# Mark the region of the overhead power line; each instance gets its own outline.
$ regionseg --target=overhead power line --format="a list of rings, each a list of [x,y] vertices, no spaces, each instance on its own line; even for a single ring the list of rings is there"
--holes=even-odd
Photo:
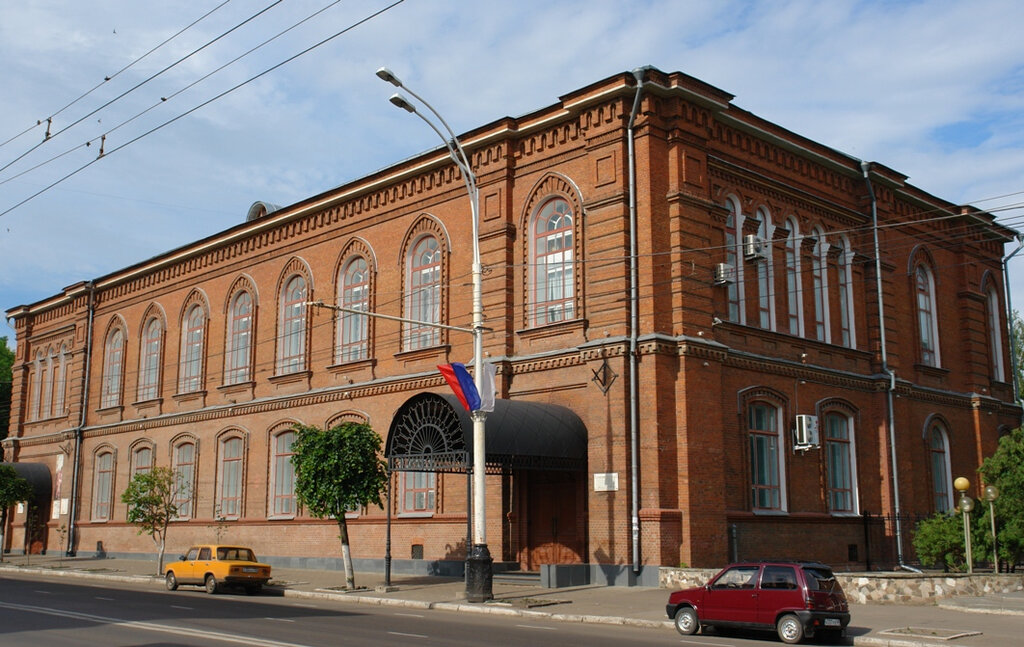
[[[96,158],[65,175],[0,213],[0,218],[39,196],[91,166],[103,158],[121,150],[235,91],[341,36],[404,2],[406,0],[395,0],[395,1],[350,25],[253,76],[202,102],[190,109],[166,121],[122,144],[105,152],[101,148],[101,154]]]

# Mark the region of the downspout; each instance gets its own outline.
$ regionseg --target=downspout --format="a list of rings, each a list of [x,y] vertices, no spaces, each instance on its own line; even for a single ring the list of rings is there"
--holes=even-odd
[[[1011,379],[1014,401],[1020,404],[1020,385],[1018,381],[1015,330],[1013,323],[1013,315],[1008,264],[1011,259],[1024,248],[1024,236],[1017,234],[1018,247],[1009,255],[1003,259],[1003,278],[1006,302],[1006,318],[1008,325],[1008,336],[1011,365]]]
[[[882,372],[889,376],[889,383],[886,393],[887,425],[889,432],[890,456],[892,473],[894,514],[898,567],[915,572],[921,572],[904,564],[902,538],[901,506],[900,501],[894,413],[894,394],[896,382],[895,374],[889,367],[887,361],[887,348],[881,273],[880,247],[878,233],[878,223],[877,200],[869,175],[871,162],[861,161],[861,169],[869,192],[871,203],[872,225],[875,265],[875,274],[880,341],[880,355]]]
[[[631,471],[631,516],[633,572],[637,575],[640,571],[639,470],[638,444],[639,446],[638,395],[637,375],[638,369],[637,345],[638,331],[638,281],[636,183],[634,139],[634,127],[640,104],[645,68],[638,68],[631,71],[637,83],[636,92],[627,130],[630,234],[630,316],[629,363],[630,435]]]
[[[88,281],[89,294],[85,354],[82,388],[81,410],[79,423],[75,431],[75,440],[71,499],[69,510],[69,524],[67,541],[66,556],[71,557],[76,556],[76,521],[78,513],[80,468],[83,431],[85,426],[89,400],[91,360],[93,336],[93,324],[95,308],[95,285],[93,281]]]

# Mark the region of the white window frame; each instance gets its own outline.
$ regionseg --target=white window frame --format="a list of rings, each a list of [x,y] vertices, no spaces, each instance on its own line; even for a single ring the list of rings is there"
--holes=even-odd
[[[944,425],[937,421],[930,421],[926,427],[925,438],[929,454],[929,463],[931,480],[930,489],[932,502],[936,512],[947,512],[954,509],[952,474],[950,457],[951,449],[948,433]],[[938,452],[933,442],[937,436],[942,444],[942,451]],[[944,492],[940,492],[937,486],[941,480],[944,486]],[[937,475],[937,468],[941,469],[943,473]],[[942,502],[939,498],[944,494]],[[941,454],[941,459],[936,455]]]
[[[854,516],[859,515],[859,493],[858,484],[856,440],[853,417],[844,412],[832,410],[825,412],[823,418],[824,422],[823,437],[825,446],[824,459],[826,463],[826,496],[829,512],[835,516]],[[833,505],[833,492],[843,488],[834,488],[833,451],[833,445],[842,445],[847,453],[845,467],[849,473],[849,491],[851,499],[851,508],[847,510],[837,510]],[[847,438],[838,440],[832,436],[829,421],[832,416],[844,421]]]
[[[433,347],[439,345],[441,340],[440,329],[435,326],[425,324],[439,324],[441,311],[442,257],[442,248],[437,237],[427,234],[417,238],[411,247],[406,261],[407,273],[406,298],[407,318],[425,323],[415,324],[406,322],[404,326],[403,345],[404,350],[409,351]]]
[[[137,392],[137,400],[144,401],[155,399],[159,397],[160,376],[162,361],[163,326],[160,318],[154,316],[149,319],[143,329],[143,334],[140,346],[140,359],[139,378]]]
[[[577,319],[575,289],[577,265],[575,255],[576,217],[568,200],[560,196],[552,196],[543,201],[531,218],[530,227],[530,249],[532,274],[531,285],[532,325],[541,326]]]
[[[337,303],[342,307],[365,312],[370,310],[370,279],[369,264],[363,256],[358,255],[351,258],[344,264],[339,273]],[[335,364],[369,359],[369,317],[348,312],[342,312],[338,318],[335,360]]]
[[[1003,354],[1003,348],[1001,322],[1001,310],[999,294],[994,285],[990,283],[986,292],[986,301],[988,320],[991,367],[992,379],[1001,382],[1006,382],[1006,375]]]
[[[930,267],[924,263],[918,263],[915,268],[914,276],[915,303],[918,320],[918,338],[922,364],[935,367],[941,367],[941,360],[938,327],[937,305],[934,275]]]
[[[294,455],[293,446],[298,434],[294,430],[284,429],[272,435],[270,440],[271,464],[271,483],[268,489],[270,518],[294,518],[297,513],[298,504],[295,487],[295,468],[290,459]],[[282,439],[290,434],[292,441],[283,453],[279,445]],[[279,503],[287,500],[289,509],[279,508]]]
[[[305,276],[296,273],[289,276],[283,285],[278,299],[279,309],[279,340],[277,358],[277,375],[285,375],[305,371],[307,367],[306,335],[308,310],[306,303],[309,293],[309,286]],[[296,282],[302,282],[300,287]]]
[[[782,408],[774,403],[763,400],[754,400],[747,403],[745,414],[750,456],[749,481],[751,497],[750,502],[754,514],[778,514],[788,512],[788,495],[786,485],[786,467],[785,463],[786,449],[785,439],[782,433]],[[777,484],[756,482],[755,457],[757,450],[755,436],[775,444],[774,457],[769,454],[765,463],[774,466]],[[754,407],[765,407],[772,413],[769,419],[774,429],[756,429],[751,420]],[[779,507],[758,507],[758,490],[777,490]]]
[[[790,233],[786,240],[786,275],[788,299],[787,298],[788,328],[789,334],[802,337],[805,335],[805,327],[803,303],[803,286],[801,266],[799,226],[794,219],[790,218],[786,223]]]
[[[227,386],[252,381],[252,357],[254,326],[254,302],[253,295],[247,290],[240,290],[232,296],[229,308],[228,317],[228,334],[226,354],[224,382]],[[242,311],[243,299],[247,299],[247,312]]]

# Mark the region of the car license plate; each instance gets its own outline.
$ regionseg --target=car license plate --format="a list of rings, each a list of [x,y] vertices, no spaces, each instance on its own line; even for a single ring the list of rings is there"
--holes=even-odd
[[[255,567],[243,567],[242,571],[245,573],[257,573],[259,569]],[[827,620],[826,623],[828,622]]]
[[[840,626],[840,620],[837,618],[827,618],[823,621],[825,626]]]

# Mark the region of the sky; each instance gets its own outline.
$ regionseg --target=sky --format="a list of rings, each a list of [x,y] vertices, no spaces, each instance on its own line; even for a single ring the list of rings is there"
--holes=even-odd
[[[645,65],[686,73],[734,95],[734,105],[858,159],[878,162],[905,174],[911,184],[951,202],[987,209],[1010,228],[1024,231],[1024,37],[1024,4],[1016,0],[580,0],[214,0],[185,0],[157,3],[134,0],[1,0],[0,10],[0,312],[58,294],[67,286],[100,276],[234,226],[257,200],[284,206],[341,185],[439,145],[435,132],[386,100],[396,89],[374,76],[385,65],[440,112],[456,133],[554,104],[560,96],[598,80]],[[1024,310],[1024,251],[1010,263],[1012,304]],[[0,316],[0,336],[15,337],[6,319]]]

